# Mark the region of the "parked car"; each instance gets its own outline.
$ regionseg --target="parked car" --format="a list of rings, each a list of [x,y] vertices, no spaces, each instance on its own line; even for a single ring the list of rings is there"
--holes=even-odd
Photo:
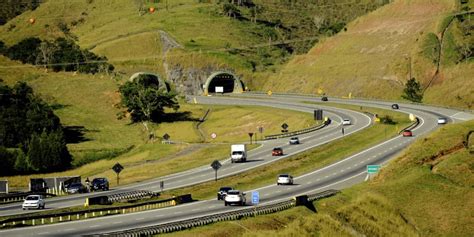
[[[349,119],[343,119],[342,124],[343,125],[351,125],[351,120]]]
[[[91,183],[91,189],[94,191],[98,190],[102,190],[104,191],[109,190],[109,180],[108,182],[107,178],[94,178]]]
[[[71,183],[67,188],[67,193],[71,194],[80,193],[84,193],[88,191],[86,187],[81,183]]]
[[[283,149],[280,147],[277,147],[273,148],[272,152],[272,156],[279,156],[283,155]]]
[[[300,144],[299,138],[297,137],[292,137],[291,139],[290,137],[289,144],[291,145]]]
[[[225,206],[234,204],[244,206],[246,202],[245,194],[238,190],[229,190],[227,193],[227,194],[224,199],[225,205]]]
[[[217,200],[224,200],[225,196],[227,195],[228,191],[232,190],[232,187],[221,187],[217,193]]]
[[[403,137],[409,137],[413,136],[412,131],[408,130],[404,130],[402,134]]]
[[[399,109],[399,105],[397,104],[392,104],[391,108],[392,106],[392,109]]]
[[[287,174],[280,174],[277,179],[277,185],[292,185],[293,183],[293,177],[291,175]]]
[[[320,99],[323,101],[328,101],[328,97],[326,96],[324,96]]]
[[[43,209],[45,208],[45,202],[42,195],[28,195],[24,200],[24,201],[22,205],[22,209],[25,210],[30,208]]]
[[[447,124],[447,119],[443,117],[439,117],[437,120],[437,123],[440,124]]]

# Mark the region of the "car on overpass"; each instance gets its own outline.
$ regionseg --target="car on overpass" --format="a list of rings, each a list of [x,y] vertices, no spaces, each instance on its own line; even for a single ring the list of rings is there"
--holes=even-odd
[[[324,96],[320,99],[323,101],[328,101],[328,97],[326,96]]]
[[[392,109],[399,109],[399,105],[397,104],[392,104],[391,108],[392,106]]]
[[[236,205],[245,206],[246,202],[245,194],[238,190],[229,190],[227,193],[227,194],[224,199],[225,206],[226,206],[234,204]]]

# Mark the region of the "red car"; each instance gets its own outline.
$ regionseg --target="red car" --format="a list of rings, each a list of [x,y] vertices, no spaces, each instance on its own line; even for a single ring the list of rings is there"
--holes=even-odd
[[[403,130],[402,136],[405,137],[409,137],[413,136],[412,132],[409,130],[405,130],[404,132]]]
[[[274,148],[273,148],[272,152],[272,156],[279,156],[283,155],[283,151],[282,148],[278,147]]]

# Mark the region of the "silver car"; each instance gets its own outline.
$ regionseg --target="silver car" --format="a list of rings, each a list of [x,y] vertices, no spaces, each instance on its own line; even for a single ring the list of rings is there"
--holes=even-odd
[[[40,195],[28,195],[24,200],[22,207],[23,210],[31,208],[40,209],[44,209],[45,207],[45,202],[42,196]]]
[[[244,206],[246,202],[245,194],[238,190],[229,190],[224,198],[225,206],[234,204],[242,206]]]
[[[287,174],[280,174],[278,177],[277,181],[277,185],[292,185],[293,183],[293,177],[291,175]]]

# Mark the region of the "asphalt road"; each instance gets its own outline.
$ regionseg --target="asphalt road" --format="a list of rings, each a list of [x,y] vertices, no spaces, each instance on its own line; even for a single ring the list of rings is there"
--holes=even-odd
[[[302,144],[298,146],[290,146],[288,143],[289,138],[260,142],[261,146],[249,152],[248,161],[244,163],[236,163],[232,164],[228,158],[225,158],[221,161],[222,165],[218,172],[218,178],[230,176],[242,172],[285,158],[289,155],[298,153],[329,142],[342,137],[340,125],[342,118],[350,118],[355,125],[344,128],[347,135],[367,127],[371,125],[371,118],[364,114],[348,110],[337,110],[329,107],[324,109],[324,115],[332,119],[333,123],[326,127],[318,131],[299,136]],[[45,210],[30,210],[27,212],[39,212],[54,209],[82,205],[87,197],[106,195],[134,190],[148,190],[157,192],[160,191],[160,181],[164,182],[165,190],[175,189],[213,180],[215,179],[215,173],[210,164],[186,171],[142,182],[124,186],[105,192],[81,194],[77,194],[69,196],[47,199]],[[225,98],[220,98],[218,103],[229,105],[253,105],[268,106],[283,109],[288,109],[305,112],[312,113],[317,106],[304,104],[281,101],[277,102],[265,100],[251,100],[245,99],[241,100]],[[5,216],[26,213],[21,208],[21,203],[14,203],[0,206],[0,216]],[[284,148],[284,156],[276,157],[271,157],[271,150],[276,146]],[[214,103],[215,98],[206,97],[202,97],[198,99],[200,103]]]
[[[438,128],[437,120],[439,116],[449,117],[453,122],[465,120],[474,118],[472,114],[465,112],[442,108],[405,104],[401,104],[399,111],[416,115],[421,121],[420,125],[413,131],[414,137],[404,137],[398,136],[325,167],[295,178],[295,185],[283,186],[272,185],[256,189],[260,194],[260,201],[262,205],[306,193],[312,193],[332,189],[342,189],[364,181],[366,177],[366,166],[370,164],[384,164],[405,148],[417,138]],[[57,224],[0,231],[0,235],[9,236],[42,236],[69,236],[109,232],[164,223],[244,208],[253,208],[249,206],[241,207],[235,206],[225,207],[222,201],[208,200],[167,208],[136,213],[99,218],[75,222],[69,222]],[[252,98],[199,98],[202,102],[227,104],[232,103],[262,103],[262,99],[254,99],[254,97],[261,97],[265,99],[264,103],[270,104],[283,103],[290,104],[299,103],[301,108],[309,105],[300,101],[321,101],[317,98],[296,96],[273,96],[270,103],[267,97],[259,95],[251,95]],[[292,146],[293,150],[289,150],[288,154],[316,146],[318,142],[327,142],[341,136],[339,124],[334,123],[323,131],[319,131],[316,135],[310,134],[303,138],[303,144]],[[334,114],[335,117],[350,116],[357,121],[346,130],[346,134],[358,130],[363,129],[368,121],[364,116],[353,114],[342,115]],[[378,101],[374,102],[341,100],[330,98],[332,102],[344,103],[383,108],[390,108],[391,103]],[[259,154],[259,150],[251,155],[251,159],[264,160],[268,158],[268,153]],[[242,164],[226,164],[230,167],[234,166],[243,169]],[[283,139],[280,144],[286,144],[288,139]],[[275,145],[268,143],[269,148]],[[313,106],[316,107],[321,108],[320,104]],[[287,151],[290,147],[284,147]],[[244,190],[248,192],[255,190]],[[247,202],[251,201],[249,196]]]

